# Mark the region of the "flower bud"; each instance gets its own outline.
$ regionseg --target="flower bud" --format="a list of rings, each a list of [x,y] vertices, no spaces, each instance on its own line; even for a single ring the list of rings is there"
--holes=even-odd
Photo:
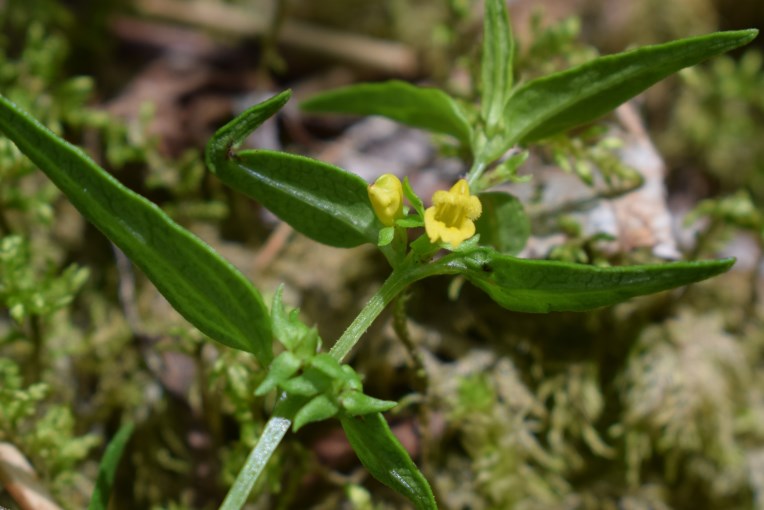
[[[401,182],[395,175],[387,173],[379,177],[376,182],[368,187],[368,195],[376,215],[383,225],[389,227],[394,225],[396,220],[403,217],[403,191]]]

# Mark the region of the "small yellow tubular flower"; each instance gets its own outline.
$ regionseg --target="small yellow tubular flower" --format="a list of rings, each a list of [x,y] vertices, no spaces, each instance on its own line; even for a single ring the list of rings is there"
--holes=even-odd
[[[462,178],[448,191],[436,191],[432,198],[433,206],[425,210],[425,230],[432,244],[440,240],[450,244],[453,249],[457,248],[461,243],[475,234],[475,226],[474,221],[482,214],[482,206],[478,197],[470,195],[468,183]]]
[[[376,215],[383,224],[388,227],[393,226],[398,218],[403,217],[403,191],[401,182],[394,174],[384,174],[376,180],[376,182],[368,187],[368,195]]]

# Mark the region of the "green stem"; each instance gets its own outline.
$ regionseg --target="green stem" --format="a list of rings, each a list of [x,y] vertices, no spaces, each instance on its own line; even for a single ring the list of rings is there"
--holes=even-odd
[[[422,263],[411,255],[392,273],[370,300],[332,348],[329,354],[340,362],[350,351],[373,322],[390,302],[409,285],[421,279],[432,275],[454,273],[454,269],[447,263],[448,256],[435,263]],[[245,503],[252,488],[263,471],[267,463],[289,428],[296,412],[304,401],[300,402],[299,398],[282,396],[277,404],[273,415],[268,421],[261,437],[252,451],[221,506],[219,510],[239,510]]]
[[[443,268],[434,264],[420,264],[410,259],[394,270],[380,288],[371,298],[356,318],[348,327],[328,353],[338,361],[341,361],[351,350],[374,321],[389,303],[402,291],[412,283],[427,276],[442,273]]]
[[[219,510],[240,510],[244,505],[255,483],[263,471],[269,460],[291,425],[291,420],[276,414],[269,419],[264,430],[255,447],[250,454],[244,466],[238,474],[234,483]]]
[[[476,184],[478,180],[482,175],[486,169],[487,165],[485,161],[481,158],[476,158],[473,162],[472,166],[468,173],[466,177],[470,190],[474,192],[481,191],[476,189]]]

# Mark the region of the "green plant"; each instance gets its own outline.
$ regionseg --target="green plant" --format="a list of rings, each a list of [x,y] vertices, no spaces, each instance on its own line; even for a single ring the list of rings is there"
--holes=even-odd
[[[219,130],[207,145],[206,164],[227,185],[257,200],[304,235],[333,247],[351,247],[368,243],[378,246],[392,267],[392,273],[327,353],[317,331],[300,322],[296,311],[285,310],[278,290],[269,311],[258,290],[221,256],[177,224],[152,203],[124,187],[77,148],[60,139],[9,100],[0,96],[0,130],[61,189],[78,210],[140,267],[178,312],[207,336],[229,347],[252,353],[266,372],[261,384],[251,390],[260,396],[278,390],[276,408],[221,507],[226,510],[242,508],[268,461],[290,427],[296,430],[312,422],[338,417],[355,452],[372,475],[410,500],[417,509],[437,507],[430,486],[393,434],[381,413],[397,404],[365,395],[360,376],[343,360],[384,308],[414,282],[436,275],[457,275],[471,282],[506,309],[526,312],[583,311],[699,281],[725,272],[733,263],[732,259],[623,267],[597,267],[549,261],[519,259],[512,256],[525,243],[527,228],[507,236],[506,229],[525,218],[513,197],[487,188],[515,177],[518,160],[501,160],[509,148],[534,142],[588,123],[673,72],[751,41],[756,30],[720,33],[672,42],[596,59],[568,70],[513,86],[513,42],[503,1],[486,1],[481,106],[461,104],[441,91],[400,82],[359,85],[321,95],[303,104],[309,110],[384,115],[404,123],[453,137],[471,161],[470,171],[448,191],[438,191],[428,209],[407,183],[385,176],[370,187],[362,179],[339,168],[301,156],[269,150],[237,150],[238,143],[288,102],[288,90],[251,108]],[[557,434],[581,434],[595,448],[600,447],[588,423],[577,429],[559,429]],[[409,244],[407,230],[423,227],[426,232]],[[585,420],[594,420],[599,408],[584,411]],[[462,391],[491,393],[479,385]],[[280,343],[279,353],[274,353],[273,338]],[[549,387],[549,398],[556,398],[555,387]]]
[[[118,303],[103,294],[104,274],[92,266],[71,263],[85,224],[75,211],[64,208],[62,193],[4,136],[0,142],[0,359],[4,393],[2,407],[10,411],[24,404],[24,416],[0,420],[0,439],[16,446],[32,463],[37,474],[63,508],[83,508],[89,495],[89,459],[97,450],[99,438],[110,434],[109,419],[135,409],[136,400],[145,405],[146,369]],[[62,137],[88,146],[99,158],[100,140],[104,144],[103,159],[110,169],[149,160],[149,169],[171,166],[167,160],[160,160],[154,141],[145,135],[145,126],[131,129],[104,111],[92,106],[94,79],[67,76],[71,42],[57,26],[65,9],[59,2],[45,0],[27,3],[12,1],[0,8],[4,31],[0,43],[0,90],[15,103],[28,110]],[[184,182],[172,183],[165,186],[185,195]],[[203,162],[197,160],[193,164],[201,170]]]
[[[98,437],[93,434],[78,436],[75,432],[75,417],[70,408],[62,404],[48,405],[43,412],[41,404],[48,396],[51,391],[50,385],[43,383],[24,384],[20,367],[10,359],[0,357],[0,441],[11,443],[28,452],[32,452],[32,459],[38,468],[40,476],[47,481],[54,493],[60,496],[65,494],[76,479],[76,467],[99,441]]]
[[[105,451],[100,465],[95,487],[87,510],[104,510],[108,508],[109,499],[116,474],[117,468],[124,449],[132,434],[133,430],[133,424],[127,424],[122,426],[112,439]]]

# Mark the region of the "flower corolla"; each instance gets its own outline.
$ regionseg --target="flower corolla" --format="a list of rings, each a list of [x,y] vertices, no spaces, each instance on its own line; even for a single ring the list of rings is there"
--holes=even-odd
[[[441,241],[450,244],[453,249],[457,248],[460,244],[474,235],[476,231],[474,221],[482,214],[482,206],[478,197],[470,195],[469,186],[466,180],[461,179],[448,191],[439,190],[433,195],[432,204],[425,212],[424,220],[426,232],[431,242]]]

